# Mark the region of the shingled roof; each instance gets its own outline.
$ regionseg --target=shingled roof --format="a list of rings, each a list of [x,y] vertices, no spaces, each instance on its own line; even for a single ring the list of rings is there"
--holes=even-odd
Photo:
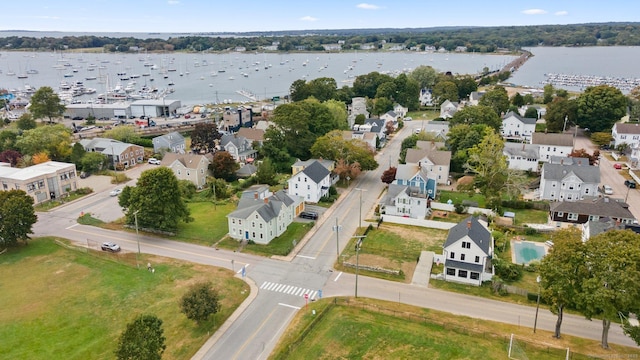
[[[478,221],[477,217],[470,216],[459,223],[450,229],[444,245],[445,249],[464,237],[467,236],[484,252],[488,254],[490,250],[492,237],[488,229]]]
[[[621,201],[617,201],[608,197],[604,197],[591,200],[583,200],[572,202],[551,202],[551,212],[558,212],[573,213],[587,215],[592,215],[602,217],[634,219],[634,215],[629,210],[629,205]]]

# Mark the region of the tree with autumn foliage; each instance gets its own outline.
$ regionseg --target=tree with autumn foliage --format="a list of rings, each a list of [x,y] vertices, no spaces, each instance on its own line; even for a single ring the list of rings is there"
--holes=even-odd
[[[235,172],[239,169],[239,165],[228,151],[219,151],[214,154],[211,165],[211,169],[215,177],[224,179],[227,181],[231,181],[235,180]]]
[[[15,167],[19,162],[22,157],[22,155],[19,151],[9,149],[4,151],[0,152],[0,162],[8,163],[12,166],[10,167]]]
[[[337,161],[341,159],[348,164],[353,164],[358,163],[360,170],[373,170],[377,168],[378,164],[374,157],[374,153],[368,144],[361,140],[357,139],[345,139],[341,130],[334,130],[323,136],[319,137],[311,148],[311,153],[314,158],[322,158]]]
[[[41,152],[34,154],[32,157],[32,163],[35,165],[47,162],[51,160],[46,152]]]
[[[383,183],[390,184],[394,181],[396,177],[397,169],[396,167],[390,167],[390,168],[384,171],[381,177],[381,180]]]
[[[359,162],[349,163],[343,159],[339,159],[334,169],[334,173],[336,173],[342,180],[347,179],[352,180],[356,178],[361,174],[362,170]]]
[[[568,156],[570,157],[579,158],[585,158],[589,159],[589,165],[597,165],[599,161],[600,154],[600,150],[596,150],[592,153],[594,154],[589,154],[586,150],[581,148],[582,149],[576,149],[571,152]]]

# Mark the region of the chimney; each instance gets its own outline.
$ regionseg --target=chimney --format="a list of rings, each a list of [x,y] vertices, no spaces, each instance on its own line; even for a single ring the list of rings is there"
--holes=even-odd
[[[471,229],[471,227],[472,223],[470,219],[467,223],[467,229]]]
[[[254,199],[257,200],[258,199],[258,195],[260,195],[256,192],[254,192]]]
[[[266,196],[264,199],[264,203],[267,204],[268,204],[269,200]]]

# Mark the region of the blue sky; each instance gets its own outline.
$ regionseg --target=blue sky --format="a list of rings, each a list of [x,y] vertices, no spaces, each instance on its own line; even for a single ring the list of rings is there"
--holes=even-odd
[[[590,0],[537,0],[529,1],[507,0],[460,0],[456,1],[428,0],[373,0],[369,2],[342,0],[244,0],[58,0],[4,0],[0,13],[0,30],[78,31],[93,32],[227,32],[323,29],[384,28],[405,28],[472,25],[479,26],[527,25],[622,21],[638,21],[637,15],[640,11],[640,0],[610,0],[606,2]]]

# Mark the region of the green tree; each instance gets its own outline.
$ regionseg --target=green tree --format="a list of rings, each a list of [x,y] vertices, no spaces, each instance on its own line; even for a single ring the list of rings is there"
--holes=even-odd
[[[495,111],[498,116],[502,116],[508,109],[510,104],[507,92],[505,88],[501,86],[496,86],[491,90],[487,91],[479,100],[479,105],[483,105],[491,107]]]
[[[348,119],[347,107],[344,102],[336,100],[328,100],[323,103],[327,108],[333,118],[332,122],[338,126],[337,129],[349,129],[347,118]]]
[[[164,167],[158,167],[154,169],[143,171],[135,187],[126,186],[119,198],[119,203],[125,210],[127,224],[135,225],[135,215],[137,212],[138,225],[143,228],[155,229],[165,231],[175,231],[180,221],[191,222],[190,212],[181,196],[178,180],[170,168]]]
[[[15,144],[22,154],[32,156],[38,153],[47,153],[51,159],[57,161],[66,161],[71,154],[71,146],[72,138],[70,129],[61,124],[57,124],[52,126],[44,126],[25,131],[19,136]]]
[[[524,104],[524,99],[522,95],[518,92],[517,92],[512,96],[511,101],[511,103],[517,107],[522,107]]]
[[[353,91],[356,96],[371,98],[375,97],[378,87],[383,83],[387,82],[391,82],[394,80],[391,76],[377,72],[372,72],[367,74],[357,76],[354,82],[353,87]]]
[[[217,291],[212,288],[212,284],[209,282],[202,282],[193,285],[182,298],[180,303],[181,311],[185,314],[188,319],[193,320],[200,324],[208,319],[210,315],[215,315],[220,310],[219,295]]]
[[[609,145],[613,140],[613,136],[608,132],[595,132],[591,133],[591,141],[598,145],[602,146],[603,145]]]
[[[49,122],[52,122],[53,118],[62,116],[66,108],[61,102],[61,100],[51,87],[45,86],[38,89],[33,95],[30,100],[31,105],[29,110],[36,119],[48,118]]]
[[[342,131],[335,130],[317,139],[311,149],[312,157],[328,159],[336,161],[342,159],[348,164],[358,163],[363,171],[377,169],[378,165],[374,157],[375,154],[368,144],[358,139],[352,139],[346,140],[342,135]]]
[[[391,99],[384,97],[378,97],[374,99],[373,100],[373,106],[372,113],[375,115],[380,115],[385,113],[393,109],[393,103]]]
[[[17,245],[20,240],[26,242],[29,238],[29,234],[33,233],[32,226],[36,223],[37,219],[33,206],[33,198],[21,190],[10,190],[8,191],[0,191],[0,220],[0,245],[4,248]]]
[[[581,291],[578,295],[578,307],[588,319],[596,316],[602,319],[603,330],[601,340],[601,345],[604,349],[608,349],[608,333],[612,319],[618,319],[620,315],[631,312],[636,313],[640,310],[640,268],[640,235],[628,230],[610,230],[590,238],[585,244],[585,249],[588,268],[587,278],[582,282]]]
[[[81,168],[81,161],[86,152],[83,146],[78,142],[77,142],[72,146],[72,151],[70,157],[70,161],[75,164],[77,168]]]
[[[588,128],[593,132],[608,131],[612,128],[613,124],[625,116],[628,102],[626,98],[619,89],[606,85],[600,85],[593,87],[589,87],[577,98],[577,124],[583,128]]]
[[[96,173],[104,169],[108,166],[108,158],[103,154],[96,152],[88,152],[82,157],[80,163],[80,167],[84,172],[89,173]]]
[[[451,128],[447,136],[446,145],[452,153],[451,166],[451,170],[455,172],[463,172],[469,156],[468,151],[471,148],[479,144],[486,134],[493,131],[492,128],[482,124],[474,125],[462,124],[451,127]]]
[[[575,307],[575,301],[581,291],[581,286],[582,282],[586,276],[586,260],[584,248],[580,232],[574,228],[557,231],[553,236],[554,245],[546,256],[542,260],[539,267],[542,291],[542,296],[549,305],[550,311],[557,316],[555,327],[554,338],[561,338],[561,328],[565,307]]]
[[[21,130],[29,130],[34,129],[37,127],[37,123],[29,113],[24,113],[16,122],[16,126]]]
[[[549,84],[546,84],[543,88],[543,103],[546,104],[551,103],[549,102],[553,101],[553,96],[555,91],[553,85]]]
[[[127,325],[126,329],[120,336],[115,354],[118,360],[160,360],[166,348],[165,341],[166,339],[163,333],[162,325],[163,321],[153,315],[140,315]]]
[[[437,100],[437,104],[440,105],[445,101],[448,100],[452,102],[457,102],[459,99],[457,86],[454,81],[446,80],[444,81],[439,81],[434,87],[432,93],[433,97]]]
[[[290,87],[290,94],[291,100],[295,102],[304,100],[311,96],[311,90],[308,85],[306,81],[302,79],[294,81]]]
[[[525,118],[529,118],[538,119],[538,111],[536,108],[532,107],[528,107],[524,115]]]
[[[276,172],[271,160],[269,158],[265,158],[262,162],[258,167],[256,173],[256,181],[261,184],[276,185],[277,183]]]
[[[235,172],[239,169],[239,165],[228,151],[217,151],[214,155],[212,160],[211,167],[213,173],[216,178],[221,178],[227,181],[231,181],[235,180]]]
[[[104,132],[104,137],[127,143],[131,143],[135,142],[140,138],[136,131],[135,126],[131,125],[120,125],[113,128]]]
[[[467,106],[456,112],[452,118],[449,121],[451,127],[461,124],[466,124],[470,125],[481,124],[487,125],[497,131],[499,131],[502,125],[502,121],[492,108],[484,105],[479,105],[477,106]]]
[[[311,95],[319,101],[324,102],[328,100],[335,99],[337,88],[337,84],[335,79],[327,77],[322,77],[314,79],[309,82],[309,87],[311,90]]]
[[[191,133],[191,150],[197,153],[210,153],[215,151],[217,142],[222,136],[218,130],[216,123],[199,123],[195,125],[194,129]]]
[[[18,149],[15,144],[16,144],[18,137],[18,133],[17,131],[9,130],[4,130],[0,131],[0,151],[11,150],[18,150]]]
[[[430,66],[420,65],[413,70],[409,75],[413,80],[417,81],[420,88],[423,89],[431,89],[435,85],[436,81],[438,75],[436,70]]]
[[[463,76],[455,80],[458,88],[458,95],[460,99],[464,99],[468,98],[471,93],[477,90],[478,85],[474,78],[470,76]]]
[[[360,125],[364,124],[365,120],[366,120],[366,116],[363,114],[357,114],[355,118],[354,123]]]
[[[419,108],[420,102],[419,104],[420,87],[419,83],[411,78],[404,74],[399,74],[393,81],[396,88],[396,92],[393,97],[394,101],[406,107],[411,111],[417,110]]]
[[[548,131],[553,132],[560,132],[576,124],[577,118],[577,104],[576,100],[563,98],[558,97],[548,104],[545,119]]]

